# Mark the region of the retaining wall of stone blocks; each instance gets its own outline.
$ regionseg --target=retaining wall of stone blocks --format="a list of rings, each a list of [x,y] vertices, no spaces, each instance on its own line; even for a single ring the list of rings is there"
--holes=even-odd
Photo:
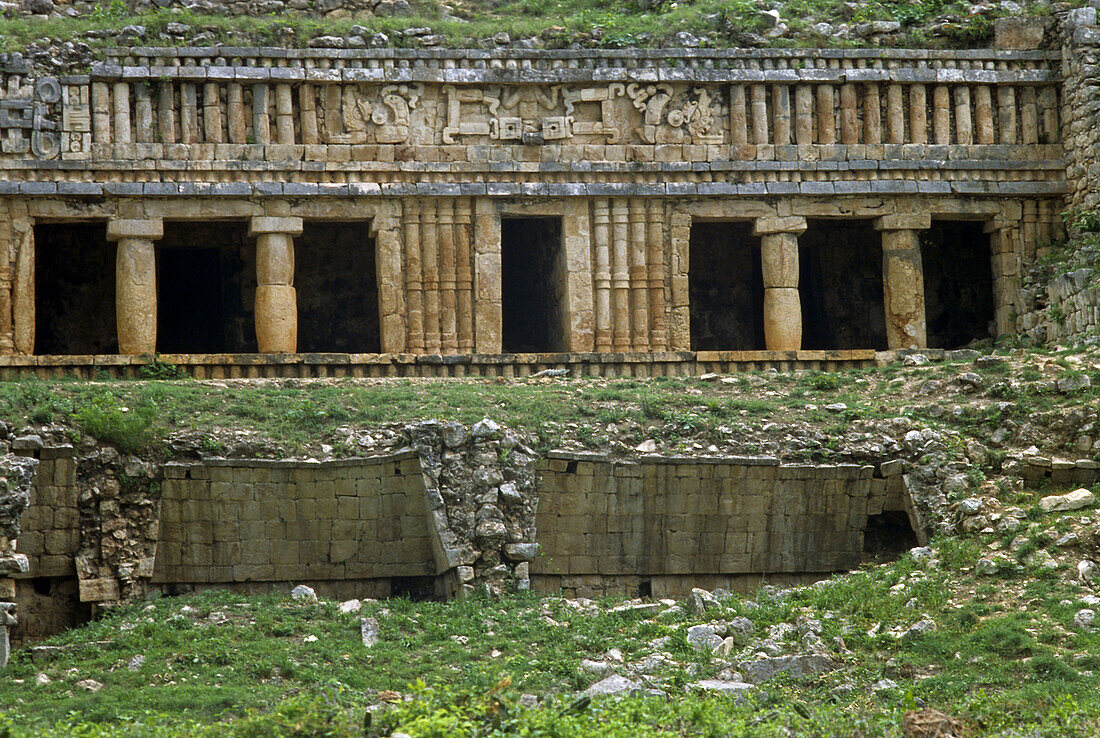
[[[424,487],[417,459],[411,453],[383,459],[327,462],[233,461],[165,465],[159,532],[153,583],[227,583],[384,579],[435,574],[424,503]]]
[[[874,466],[780,465],[778,458],[729,459],[643,457],[636,461],[617,461],[600,455],[551,453],[544,463],[537,523],[540,555],[531,568],[535,587],[589,593],[619,590],[648,581],[652,594],[674,594],[699,582],[742,587],[761,580],[797,580],[857,566],[863,555],[863,534],[869,515],[881,513],[888,497],[886,480],[874,479]]]

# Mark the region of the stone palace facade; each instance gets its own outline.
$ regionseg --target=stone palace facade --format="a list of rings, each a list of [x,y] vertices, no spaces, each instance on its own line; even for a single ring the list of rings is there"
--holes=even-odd
[[[9,257],[0,261],[0,374],[131,375],[156,354],[200,376],[515,374],[571,365],[593,374],[661,374],[789,363],[827,367],[871,362],[877,351],[915,347],[951,348],[1014,331],[1020,274],[1055,237],[1070,186],[1061,132],[1067,115],[1060,53],[1039,51],[793,50],[625,50],[543,51],[305,50],[215,47],[118,49],[86,76],[34,77],[19,55],[4,56],[0,127],[0,237]]]

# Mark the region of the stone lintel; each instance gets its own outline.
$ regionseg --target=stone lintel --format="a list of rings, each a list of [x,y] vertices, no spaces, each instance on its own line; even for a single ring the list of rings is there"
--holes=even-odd
[[[984,223],[983,229],[983,233],[989,234],[996,233],[1000,231],[1015,228],[1019,226],[1019,222],[1009,220],[1001,218],[995,218]]]
[[[140,220],[134,219],[113,219],[108,222],[107,233],[107,240],[114,241],[131,238],[140,239],[157,240],[163,237],[163,220],[158,218]]]
[[[299,217],[279,217],[257,216],[250,219],[249,233],[250,237],[261,234],[274,233],[287,234],[293,236],[300,236],[303,230],[303,219]]]
[[[806,218],[802,216],[788,216],[786,217],[775,217],[757,218],[754,222],[753,235],[758,236],[780,233],[789,233],[800,234],[806,230],[807,225]]]
[[[874,221],[874,225],[877,230],[926,230],[930,228],[931,224],[931,215],[927,213],[920,214],[898,214],[882,216],[878,218]]]

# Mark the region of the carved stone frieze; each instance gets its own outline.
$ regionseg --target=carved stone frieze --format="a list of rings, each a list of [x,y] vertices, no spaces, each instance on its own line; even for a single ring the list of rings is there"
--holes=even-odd
[[[424,93],[424,85],[395,84],[378,87],[348,86],[343,91],[341,113],[346,134],[347,143],[360,144],[372,139],[374,143],[393,144],[406,142],[410,136],[411,112],[417,108]]]
[[[0,56],[0,71],[4,76],[7,89],[17,91],[0,101],[0,152],[7,154],[30,154],[39,159],[55,159],[61,155],[61,140],[59,118],[64,89],[56,77],[44,77],[31,81],[25,77],[30,72],[28,63],[18,54]]]
[[[644,142],[652,144],[684,143],[686,134],[692,144],[721,144],[724,137],[718,125],[721,115],[715,108],[715,100],[705,88],[697,87],[679,95],[671,84],[657,84],[645,85],[633,83],[626,87],[626,93],[636,109],[642,113],[642,124],[636,129],[639,136]]]

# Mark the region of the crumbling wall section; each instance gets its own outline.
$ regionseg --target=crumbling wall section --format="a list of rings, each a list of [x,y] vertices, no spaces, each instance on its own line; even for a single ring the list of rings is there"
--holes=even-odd
[[[1100,228],[1096,215],[1100,208],[1100,95],[1100,33],[1096,8],[1086,7],[1070,11],[1062,17],[1059,29],[1062,42],[1062,130],[1066,177],[1072,188],[1067,196],[1069,234],[1074,249],[1052,269],[1040,263],[1032,272],[1021,290],[1016,330],[1038,343],[1055,344],[1097,343],[1100,339],[1100,242],[1095,232]],[[1042,256],[1045,250],[1041,243],[1038,255]]]
[[[0,669],[7,664],[9,653],[9,630],[18,623],[16,612],[14,575],[26,574],[29,570],[29,561],[27,555],[16,552],[17,539],[21,532],[20,519],[30,504],[30,487],[36,471],[37,460],[6,453],[0,460]]]
[[[530,562],[539,550],[535,540],[535,521],[537,498],[536,454],[519,436],[486,418],[468,428],[459,423],[424,422],[407,426],[408,439],[420,459],[425,483],[437,574],[447,574],[450,593],[467,594],[479,588],[491,593],[530,588]]]

